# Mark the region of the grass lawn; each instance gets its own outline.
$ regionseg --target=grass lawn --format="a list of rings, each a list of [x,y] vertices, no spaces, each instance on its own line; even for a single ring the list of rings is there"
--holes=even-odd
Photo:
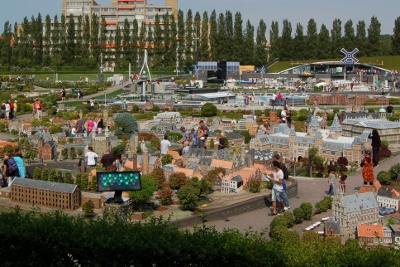
[[[98,73],[63,73],[61,72],[56,74],[58,74],[58,80],[67,81],[79,81],[81,76],[83,80],[84,82],[86,77],[91,81],[93,81],[97,80],[97,77]],[[41,80],[46,80],[47,76],[51,80],[55,80],[55,73],[37,73],[39,74],[35,74],[35,79],[36,81]],[[104,78],[106,81],[108,77],[112,77],[115,73],[104,73]]]

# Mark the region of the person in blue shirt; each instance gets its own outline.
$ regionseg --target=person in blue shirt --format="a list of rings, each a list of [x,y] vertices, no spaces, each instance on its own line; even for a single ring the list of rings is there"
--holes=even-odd
[[[26,174],[26,170],[22,156],[22,154],[18,153],[16,153],[14,157],[13,157],[18,167],[18,177],[23,178],[25,178]]]

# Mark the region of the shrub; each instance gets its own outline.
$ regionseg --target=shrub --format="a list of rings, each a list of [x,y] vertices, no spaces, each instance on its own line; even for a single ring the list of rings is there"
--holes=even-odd
[[[287,225],[285,225],[289,228],[293,227],[294,225],[295,218],[293,214],[291,212],[287,211],[283,214],[283,217],[286,221]]]
[[[170,175],[169,179],[170,185],[172,189],[179,189],[188,183],[188,179],[187,179],[185,174],[181,172],[177,172]]]
[[[275,238],[274,234],[277,227],[279,227],[279,226],[287,228],[287,223],[286,219],[282,216],[278,216],[274,218],[270,224],[270,230],[269,234],[271,238]]]
[[[391,173],[391,179],[394,180],[398,180],[398,176],[400,175],[400,163],[393,165],[389,170],[390,175]]]
[[[199,190],[191,186],[185,186],[181,188],[181,189],[178,193],[178,197],[180,201],[180,203],[183,209],[191,209],[197,206],[198,197],[199,193]]]
[[[70,172],[66,172],[65,175],[64,183],[71,184],[73,184],[72,174]]]
[[[216,115],[218,110],[217,111],[217,107],[214,104],[210,103],[205,103],[201,108],[201,112],[202,116],[207,117],[212,117]]]
[[[88,217],[92,217],[94,214],[94,203],[90,200],[88,201],[83,205],[82,209],[84,213],[85,216]]]
[[[379,172],[377,176],[377,180],[383,185],[389,185],[391,184],[391,180],[392,176],[391,175],[388,171],[382,171],[380,172]]]
[[[294,221],[297,225],[298,224],[302,223],[304,215],[304,212],[300,207],[293,209]]]
[[[261,180],[259,179],[252,179],[251,181],[250,179],[249,190],[252,193],[256,193],[260,191],[261,187]]]
[[[162,188],[160,191],[160,199],[162,204],[165,205],[170,205],[172,203],[173,191],[169,188]]]
[[[315,204],[316,212],[319,213],[324,212],[332,208],[332,201],[333,201],[332,197],[328,196],[325,196],[323,200],[320,201]]]
[[[311,203],[303,202],[300,206],[300,207],[303,211],[303,219],[306,220],[310,220],[312,218],[313,212],[313,207]]]
[[[46,181],[50,180],[49,179],[49,169],[47,168],[43,168],[42,171],[41,176],[41,180]]]
[[[169,154],[164,155],[161,159],[162,165],[166,165],[171,163],[173,159],[173,156]]]
[[[149,175],[152,179],[153,178],[158,186],[161,186],[165,179],[164,174],[164,172],[162,168],[157,168],[153,170]]]

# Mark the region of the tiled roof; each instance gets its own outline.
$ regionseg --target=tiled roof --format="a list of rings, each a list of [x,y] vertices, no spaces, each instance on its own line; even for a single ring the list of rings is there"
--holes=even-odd
[[[185,174],[186,177],[193,177],[194,171],[193,169],[185,168],[175,167],[173,168],[175,173],[176,173],[180,172]]]
[[[354,212],[358,212],[364,210],[366,210],[379,207],[378,206],[378,204],[373,192],[368,192],[364,193],[359,193],[352,195],[344,196],[343,199],[344,197],[345,209],[346,207],[348,213]]]
[[[211,164],[211,166],[215,167],[219,167],[227,169],[232,169],[233,167],[233,162],[229,161],[214,159],[212,159]]]
[[[378,236],[378,237],[383,238],[384,237],[383,226],[381,225],[363,224],[359,224],[361,225],[357,225],[357,233],[358,237],[362,237],[375,238]]]

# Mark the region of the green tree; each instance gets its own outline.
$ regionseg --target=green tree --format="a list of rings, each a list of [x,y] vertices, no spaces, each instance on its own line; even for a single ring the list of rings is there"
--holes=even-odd
[[[90,59],[88,58],[93,58],[89,49],[91,42],[91,32],[90,25],[91,27],[89,15],[85,15],[83,25],[83,37],[82,41],[81,54],[83,62],[84,62]]]
[[[173,159],[173,156],[169,154],[165,154],[167,155],[163,155],[161,159],[162,165],[166,165],[171,163]]]
[[[61,170],[59,170],[57,174],[57,182],[62,183],[64,182],[63,175]]]
[[[81,189],[85,191],[87,191],[89,188],[89,175],[88,173],[84,173],[83,175],[82,173],[81,184]]]
[[[75,29],[75,23],[73,14],[70,14],[68,21],[67,33],[66,42],[66,51],[69,56],[65,59],[66,64],[70,64],[75,63],[75,54],[76,50],[75,45],[76,38]]]
[[[294,226],[294,220],[295,220],[294,216],[291,212],[287,211],[283,214],[283,217],[286,221],[287,225],[285,226],[288,228],[290,228]]]
[[[318,46],[317,44],[318,49],[317,54],[317,58],[324,59],[328,59],[330,56],[330,38],[329,31],[325,25],[326,24],[322,24],[318,36]]]
[[[160,24],[160,18],[158,14],[155,15],[154,30],[154,44],[153,53],[154,51],[153,64],[160,66],[161,64],[162,66],[164,50],[163,45],[163,31]]]
[[[46,181],[50,180],[49,179],[49,170],[48,168],[44,168],[42,169],[41,180]]]
[[[270,32],[270,44],[269,53],[271,57],[273,60],[280,57],[280,51],[279,47],[280,43],[279,30],[279,26],[277,21],[272,21]]]
[[[379,56],[380,46],[381,26],[380,22],[378,21],[377,17],[373,16],[371,19],[371,22],[368,28],[368,38],[367,36],[368,44],[368,56]]]
[[[73,184],[72,174],[70,172],[66,172],[65,175],[64,183],[71,184]]]
[[[35,167],[33,175],[33,179],[36,180],[41,180],[42,171],[39,167]]]
[[[293,58],[293,46],[292,31],[292,27],[290,22],[286,19],[284,19],[283,22],[282,34],[280,40],[280,59],[283,60],[292,60]]]
[[[210,43],[209,42],[209,22],[208,15],[207,11],[204,11],[202,20],[201,25],[201,32],[199,42],[200,40],[199,47],[198,55],[199,57],[199,61],[206,61],[210,60],[210,57],[209,52],[210,54],[209,47]]]
[[[126,135],[130,137],[130,135],[134,134],[138,134],[138,126],[135,118],[133,114],[127,113],[118,113],[115,117],[114,121],[116,125],[121,128],[115,131],[115,135],[119,138],[120,138],[124,135]]]
[[[218,32],[217,15],[215,9],[214,9],[211,14],[210,19],[209,39],[210,51],[210,59],[213,60],[218,60],[220,59],[218,53],[217,55],[218,43]]]
[[[36,158],[37,154],[37,152],[32,150],[28,150],[27,152],[26,150],[24,157],[26,160],[30,161]]]
[[[263,66],[267,64],[268,55],[267,46],[267,40],[266,33],[267,27],[265,22],[261,19],[257,28],[256,41],[256,53],[255,62],[254,62],[256,66]],[[244,51],[241,52],[244,53]]]
[[[193,35],[196,39],[194,40],[195,44],[194,59],[194,61],[195,63],[199,61],[199,52],[201,37],[201,25],[202,27],[201,21],[201,17],[199,12],[196,12],[194,17],[193,24]]]
[[[60,57],[62,60],[62,62],[68,62],[68,58],[69,56],[66,51],[67,49],[67,35],[66,37],[67,30],[67,26],[66,17],[63,13],[61,16],[60,23],[60,33],[59,37],[60,41],[59,48],[60,46]]]
[[[314,19],[312,17],[308,22],[307,26],[306,41],[306,52],[304,60],[305,59],[317,59],[318,57],[318,38],[317,25]]]
[[[359,51],[357,54],[357,56],[361,57],[362,56],[366,56],[368,52],[367,49],[368,43],[366,35],[366,25],[364,21],[362,20],[360,21],[359,21],[356,27],[356,32],[355,41],[359,50]]]
[[[254,33],[254,27],[249,20],[247,20],[246,25],[246,27],[244,37],[244,45],[246,48],[246,52],[244,56],[243,54],[243,60],[244,64],[251,64],[254,62],[255,52]]]
[[[121,58],[123,54],[122,40],[121,31],[120,27],[117,26],[115,33],[115,38],[114,42],[115,46],[114,51],[115,63],[122,68],[126,67],[128,67],[124,65],[124,60]]]
[[[254,179],[250,180],[249,191],[252,193],[256,193],[260,192],[261,186],[261,181],[260,179],[256,179],[252,178]]]
[[[270,231],[269,234],[271,238],[276,238],[276,231],[275,231],[278,227],[282,227],[287,228],[287,223],[286,219],[282,216],[276,216],[271,222],[269,227]]]
[[[171,174],[169,178],[169,182],[172,189],[179,189],[188,184],[188,179],[187,179],[185,174],[181,172],[177,172],[172,174]]]
[[[76,151],[74,147],[71,147],[69,151],[69,155],[70,159],[75,159],[76,157]]]
[[[216,115],[218,110],[217,111],[217,107],[214,104],[210,103],[205,103],[201,108],[201,112],[202,116],[207,117],[212,117]]]
[[[83,174],[81,173],[77,173],[75,177],[75,179],[74,183],[82,190],[83,190],[82,185],[82,178]]]
[[[50,170],[48,181],[55,182],[57,182],[58,181],[57,176],[56,170],[53,168]]]
[[[161,168],[155,168],[149,175],[149,177],[153,178],[158,186],[161,186],[165,179],[164,170]]]
[[[351,51],[356,48],[355,38],[355,34],[352,20],[349,20],[345,23],[344,28],[344,32],[343,41],[344,47],[347,51]]]
[[[342,23],[340,19],[335,19],[333,23],[332,29],[331,32],[331,56],[336,59],[337,58],[339,58],[343,55],[340,51],[343,46],[342,31]]]
[[[129,196],[133,203],[140,209],[138,210],[142,210],[144,201],[148,201],[152,197],[154,192],[157,188],[157,186],[155,180],[150,177],[143,175],[141,179],[142,190],[136,191],[131,191],[129,192]]]
[[[75,59],[74,64],[77,65],[81,65],[82,60],[86,57],[83,53],[84,49],[82,49],[83,47],[83,18],[80,14],[80,16],[78,16],[78,20],[77,22],[75,36],[74,51]]]
[[[93,175],[89,181],[89,185],[88,190],[92,192],[96,192],[97,190],[97,184],[98,182],[96,174],[94,177]]]
[[[192,10],[189,8],[186,15],[185,26],[185,53],[185,57],[184,64],[187,69],[192,69],[193,65],[193,51],[194,53],[193,44],[194,37],[193,34],[194,34],[193,27],[193,21]],[[199,36],[195,36],[196,38]]]
[[[183,186],[178,193],[178,197],[180,201],[180,203],[183,209],[191,209],[196,207],[197,205],[198,197],[199,193],[199,189],[195,188],[191,186]]]
[[[99,26],[99,22],[100,22],[96,13],[92,13],[92,17],[90,22],[91,24],[90,30],[91,28],[90,37],[90,45],[92,53],[92,56],[96,61],[98,63],[100,62],[100,58],[101,50],[99,40],[99,33],[100,31]]]
[[[400,55],[400,16],[395,20],[394,25],[395,25],[393,29],[393,34],[391,38],[392,38],[392,51],[393,55]]]
[[[296,60],[303,60],[307,57],[305,56],[309,53],[306,50],[306,39],[304,35],[303,26],[299,23],[297,23],[296,28],[295,36],[292,43],[293,43],[294,48],[293,51],[293,56],[292,58]]]
[[[82,209],[84,213],[85,216],[89,218],[92,217],[93,217],[94,213],[94,203],[90,200],[88,201],[84,204],[83,203]]]

